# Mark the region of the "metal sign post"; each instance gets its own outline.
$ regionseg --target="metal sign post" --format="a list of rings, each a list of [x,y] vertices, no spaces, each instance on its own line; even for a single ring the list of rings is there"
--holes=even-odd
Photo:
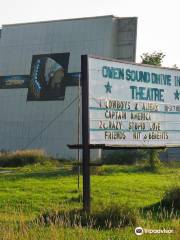
[[[87,55],[82,55],[81,58],[81,72],[82,94],[82,137],[83,157],[83,208],[88,214],[90,211],[90,156],[89,137],[89,97],[88,68],[88,60]]]

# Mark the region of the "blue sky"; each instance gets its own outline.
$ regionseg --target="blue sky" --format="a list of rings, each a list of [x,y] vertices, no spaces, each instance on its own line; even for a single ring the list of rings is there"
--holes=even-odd
[[[116,16],[123,17],[134,16],[138,17],[138,26],[137,49],[137,57],[136,61],[140,63],[140,55],[145,52],[162,51],[166,56],[163,65],[171,67],[175,64],[180,68],[180,31],[179,25],[180,19],[179,15],[180,3],[178,0],[165,1],[161,0],[109,0],[90,1],[82,0],[52,0],[48,1],[42,0],[8,0],[4,1],[0,0],[0,6],[1,10],[0,19],[0,25],[14,23],[39,21],[61,19],[106,15],[112,14]]]

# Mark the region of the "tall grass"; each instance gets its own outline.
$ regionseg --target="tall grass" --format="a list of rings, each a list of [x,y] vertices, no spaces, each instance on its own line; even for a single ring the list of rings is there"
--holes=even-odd
[[[36,221],[42,225],[46,225],[57,224],[64,227],[74,227],[78,226],[91,228],[102,229],[106,229],[119,228],[127,226],[132,226],[137,225],[138,221],[138,215],[137,211],[126,206],[122,206],[113,204],[112,205],[108,205],[104,208],[97,208],[90,213],[88,214],[81,209],[64,210],[52,212],[47,212],[41,215]]]
[[[89,223],[83,226],[81,216],[82,218],[82,213],[80,213],[78,209],[70,211],[65,210],[60,213],[65,215],[58,215],[58,212],[51,213],[51,215],[46,215],[46,218],[49,217],[48,222],[45,219],[42,214],[38,220],[28,221],[26,215],[25,217],[21,209],[14,211],[14,216],[16,213],[16,217],[11,218],[11,223],[8,218],[4,219],[4,223],[0,222],[0,239],[5,240],[36,240],[34,239],[43,240],[47,239],[54,240],[72,240],[77,240],[81,239],[92,240],[109,240],[107,239],[114,240],[135,240],[138,238],[134,233],[134,229],[138,226],[148,229],[174,229],[174,234],[166,235],[168,234],[158,234],[160,235],[152,234],[147,234],[140,237],[142,239],[153,239],[164,240],[171,239],[178,240],[180,232],[179,226],[178,222],[172,226],[171,222],[162,221],[154,223],[151,212],[147,213],[145,220],[141,219],[138,219],[138,222],[132,222],[127,225],[121,225],[122,222],[117,222],[120,220],[113,217],[119,215],[119,211],[125,216],[122,218],[127,218],[127,214],[129,211],[129,209],[123,210],[124,207],[116,206],[114,209],[114,206],[108,206],[111,210],[105,209],[101,211],[96,211],[92,214],[94,218],[89,218],[88,216],[84,216]],[[101,215],[100,219],[103,218],[102,224],[104,221],[106,225],[102,225],[102,227],[98,227],[100,222],[94,220],[98,218],[100,213]],[[114,229],[112,222],[114,218],[117,221]],[[136,216],[135,217],[136,221],[140,213],[135,211]],[[171,216],[170,220],[173,222],[175,217]],[[131,208],[130,212],[131,214],[133,210]],[[113,212],[112,216],[108,214]],[[105,218],[109,215],[108,219]]]
[[[162,200],[161,203],[164,207],[170,208],[174,208],[176,210],[180,211],[180,187],[176,186],[177,187],[173,187],[166,191]]]
[[[12,152],[1,152],[0,155],[0,167],[15,167],[24,166],[30,164],[41,163],[47,160],[48,158],[48,157],[44,150],[40,149],[32,149],[30,150],[19,150]]]

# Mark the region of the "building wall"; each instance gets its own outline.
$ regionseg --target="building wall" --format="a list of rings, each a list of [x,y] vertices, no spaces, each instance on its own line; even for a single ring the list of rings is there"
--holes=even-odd
[[[137,18],[116,18],[112,16],[105,16],[103,17],[91,18],[34,23],[10,25],[5,25],[2,27],[0,41],[0,76],[13,75],[30,75],[32,56],[40,54],[61,53],[70,52],[68,72],[80,72],[81,58],[81,54],[92,54],[107,57],[114,57],[120,59],[135,61],[136,44]],[[27,101],[27,88],[21,89],[0,89],[0,107],[1,111],[0,118],[0,149],[9,150],[13,150],[27,148],[43,148],[49,153],[57,157],[68,158],[77,158],[77,150],[69,150],[66,144],[73,144],[77,143],[77,136],[78,102],[77,98],[78,94],[78,86],[68,86],[66,88],[64,101]],[[95,150],[93,158],[99,157],[100,152]]]

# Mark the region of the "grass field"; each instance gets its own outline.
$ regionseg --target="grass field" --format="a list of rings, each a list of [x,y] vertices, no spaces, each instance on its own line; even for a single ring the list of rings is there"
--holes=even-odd
[[[69,240],[73,239],[120,239],[124,240],[139,239],[180,239],[180,217],[179,213],[170,213],[162,210],[157,210],[158,203],[162,198],[165,191],[173,186],[180,185],[180,168],[163,168],[157,173],[147,172],[137,166],[102,166],[98,174],[91,176],[91,200],[92,211],[110,206],[127,206],[137,213],[138,226],[148,229],[174,229],[174,234],[145,234],[141,236],[137,236],[133,233],[136,226],[130,226],[113,229],[98,229],[91,226],[85,227],[78,225],[72,228],[63,226],[59,224],[50,224],[48,225],[34,221],[41,215],[46,212],[56,212],[63,209],[68,210],[76,208],[77,209],[82,208],[82,192],[77,190],[77,175],[73,174],[71,166],[46,164],[45,165],[35,164],[37,165],[18,168],[2,168],[1,170],[9,170],[13,172],[0,173],[0,239],[12,240],[17,239],[65,239]],[[82,189],[82,179],[80,189]]]

